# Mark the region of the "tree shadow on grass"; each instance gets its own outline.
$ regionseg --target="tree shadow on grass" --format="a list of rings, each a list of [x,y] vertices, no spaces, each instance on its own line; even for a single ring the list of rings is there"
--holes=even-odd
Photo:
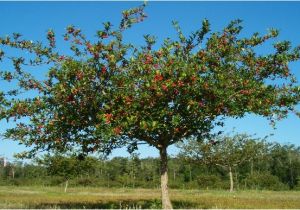
[[[104,202],[106,201],[92,202],[68,202],[48,203],[44,203],[32,204],[28,205],[28,208],[35,209],[161,209],[161,201],[156,199],[152,200],[142,200],[136,201],[130,200],[114,201]],[[183,201],[172,201],[173,207],[177,209],[195,208],[196,204],[191,202]]]

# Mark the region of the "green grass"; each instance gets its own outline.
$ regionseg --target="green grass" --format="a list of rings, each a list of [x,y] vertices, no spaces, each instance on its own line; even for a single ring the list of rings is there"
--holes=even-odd
[[[86,188],[82,187],[70,188],[65,194],[62,187],[22,187],[8,186],[6,187],[0,186],[0,208],[89,208],[133,208],[160,208],[160,193],[159,189],[133,189],[121,188],[117,189],[99,188]],[[170,195],[174,208],[260,208],[281,209],[286,208],[293,209],[293,208],[300,209],[300,192],[294,191],[241,191],[230,193],[227,191],[207,190],[171,190]]]

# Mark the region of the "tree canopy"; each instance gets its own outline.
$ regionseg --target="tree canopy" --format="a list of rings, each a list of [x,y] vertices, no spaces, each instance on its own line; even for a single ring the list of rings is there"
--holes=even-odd
[[[122,32],[134,23],[142,21],[146,16],[141,7],[125,11],[119,27],[114,31],[110,22],[104,23],[104,29],[97,31],[98,39],[94,44],[86,38],[81,31],[73,26],[68,27],[64,39],[70,43],[74,56],[61,55],[55,44],[57,38],[53,30],[47,32],[48,45],[23,39],[18,33],[0,39],[2,47],[0,55],[3,62],[12,61],[15,70],[1,71],[1,77],[15,87],[7,92],[1,90],[1,117],[10,120],[21,121],[12,129],[7,130],[5,137],[12,139],[16,139],[29,146],[34,145],[33,152],[43,149],[50,150],[65,149],[80,145],[83,151],[90,152],[100,150],[103,141],[108,144],[107,149],[116,145],[123,139],[135,148],[135,140],[143,140],[156,147],[167,146],[190,136],[204,136],[209,134],[214,125],[222,125],[224,117],[242,117],[247,113],[253,113],[267,117],[271,120],[286,117],[289,111],[294,111],[299,99],[299,88],[294,77],[291,73],[288,64],[299,59],[299,47],[292,49],[290,42],[284,41],[274,44],[275,52],[267,55],[260,55],[255,52],[255,47],[278,36],[278,31],[273,29],[266,35],[255,34],[249,38],[240,38],[239,34],[242,28],[240,19],[233,21],[220,32],[209,33],[210,27],[208,20],[204,20],[200,29],[185,37],[176,21],[173,24],[178,33],[178,40],[165,39],[161,47],[155,47],[155,38],[149,35],[145,35],[146,46],[138,47],[123,43]],[[49,69],[47,77],[41,80],[35,78],[31,72],[25,71],[23,67],[48,65]],[[12,57],[4,52],[8,47],[31,53],[32,58],[22,56]],[[21,97],[24,92],[35,92],[34,97]],[[281,78],[284,83],[269,81]]]

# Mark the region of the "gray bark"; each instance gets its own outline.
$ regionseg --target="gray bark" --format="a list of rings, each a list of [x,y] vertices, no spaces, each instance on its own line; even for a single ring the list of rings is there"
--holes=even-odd
[[[168,176],[167,159],[167,153],[166,148],[161,148],[160,151],[161,169],[161,187],[162,205],[162,209],[173,209],[169,196],[168,189]]]
[[[176,171],[177,170],[173,169],[173,179],[175,182],[176,178]]]
[[[65,184],[65,187],[64,192],[66,193],[67,192],[68,184],[68,179]]]
[[[253,166],[254,168],[253,158],[251,161],[251,170],[250,174],[253,175]]]
[[[233,183],[233,178],[232,169],[230,165],[229,167],[229,171],[230,185],[230,192],[233,192],[234,182]]]

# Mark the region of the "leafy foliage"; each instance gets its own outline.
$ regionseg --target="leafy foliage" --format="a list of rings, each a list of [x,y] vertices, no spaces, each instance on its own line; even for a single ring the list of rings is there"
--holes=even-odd
[[[108,153],[114,148],[124,144],[128,145],[130,151],[136,150],[138,141],[145,141],[158,149],[165,148],[185,138],[195,137],[204,138],[210,136],[213,126],[222,125],[225,117],[242,117],[248,112],[268,117],[272,123],[275,118],[285,118],[289,111],[294,111],[299,99],[299,88],[289,68],[289,63],[300,59],[299,47],[293,49],[287,40],[273,44],[275,52],[264,55],[257,54],[254,48],[278,36],[278,30],[272,29],[265,35],[254,34],[249,38],[240,38],[238,34],[242,31],[241,20],[234,20],[220,32],[210,33],[210,25],[208,20],[202,21],[202,27],[186,37],[177,22],[172,22],[178,34],[178,40],[166,39],[159,48],[155,48],[155,37],[145,34],[146,46],[138,47],[123,42],[123,31],[146,17],[143,6],[125,11],[119,26],[115,30],[110,22],[103,23],[103,29],[96,32],[98,39],[94,42],[90,41],[79,28],[69,25],[63,39],[70,44],[73,56],[62,54],[56,47],[57,36],[51,28],[47,33],[48,44],[23,39],[21,34],[16,33],[10,36],[0,38],[1,49],[0,57],[3,62],[12,61],[14,70],[0,72],[1,78],[16,88],[0,92],[1,118],[16,121],[16,126],[6,131],[5,137],[19,141],[32,149],[29,153],[20,154],[23,156],[32,156],[39,150],[56,151],[71,150],[75,148],[84,153],[100,151]],[[44,79],[38,79],[23,67],[48,66],[48,76]],[[30,54],[31,56],[10,57],[4,50],[8,48],[13,48]],[[23,95],[34,91],[34,97]],[[282,83],[268,81],[281,79]]]

